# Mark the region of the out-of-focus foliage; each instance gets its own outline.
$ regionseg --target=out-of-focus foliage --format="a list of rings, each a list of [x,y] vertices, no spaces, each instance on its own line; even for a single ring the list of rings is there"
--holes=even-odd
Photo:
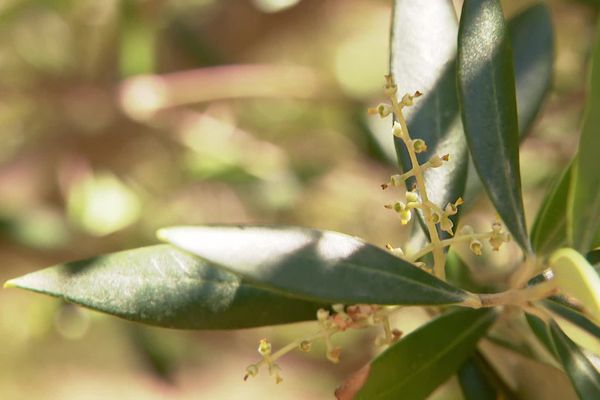
[[[200,0],[0,0],[0,246],[2,258],[1,280],[58,262],[154,243],[153,230],[168,225],[259,221],[314,226],[357,234],[373,243],[402,242],[398,225],[379,206],[387,201],[377,186],[393,172],[368,134],[365,109],[379,97],[381,77],[387,72],[388,36],[391,9],[388,1],[356,0],[256,0],[234,1]],[[145,398],[229,398],[270,396],[285,399],[322,398],[330,394],[338,379],[366,362],[366,355],[348,355],[335,370],[317,358],[290,359],[285,385],[274,387],[268,379],[241,387],[241,366],[254,357],[255,339],[260,333],[179,333],[139,327],[14,291],[0,291],[0,398],[18,399]],[[520,151],[526,213],[531,216],[552,177],[557,174],[574,154],[582,105],[585,68],[595,21],[594,9],[579,2],[555,0],[549,2],[557,31],[555,84],[551,98]],[[513,16],[529,2],[504,0],[504,12]],[[408,311],[405,326],[415,326],[426,318]],[[497,271],[477,271],[479,281],[489,280]],[[284,329],[277,331],[283,343],[292,334]],[[134,329],[143,329],[145,341]],[[175,387],[164,384],[166,375]],[[475,209],[485,212],[483,201]],[[479,213],[469,223],[478,224]]]

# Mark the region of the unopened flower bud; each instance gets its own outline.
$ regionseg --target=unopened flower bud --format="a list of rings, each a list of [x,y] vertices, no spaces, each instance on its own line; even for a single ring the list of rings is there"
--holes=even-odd
[[[246,373],[244,377],[244,381],[245,381],[249,378],[247,377],[254,377],[258,375],[259,369],[257,365],[255,364],[251,364],[253,365],[249,365],[246,369]]]
[[[393,206],[394,211],[398,212],[399,213],[405,210],[406,210],[406,206],[402,201],[398,201],[394,203]]]
[[[407,193],[406,191],[406,199],[407,203],[412,203],[419,202],[419,196],[416,192],[412,191],[408,191]]]
[[[384,90],[387,95],[395,95],[397,92],[397,86],[394,81],[392,75],[386,75],[385,78],[386,82],[384,86]]]
[[[424,140],[420,139],[416,139],[414,140],[413,141],[413,148],[416,154],[417,153],[421,153],[426,151],[427,149],[427,145]]]
[[[396,123],[395,121],[392,128],[392,132],[395,137],[401,138],[405,135],[404,134],[401,124],[396,121]]]
[[[472,239],[470,243],[470,249],[474,254],[478,256],[482,255],[482,244],[479,240],[475,239]]]
[[[498,251],[502,244],[510,241],[510,234],[502,232],[502,226],[498,223],[494,223],[492,227],[492,233],[489,239],[489,243],[494,251]]]
[[[310,352],[312,348],[312,344],[308,341],[307,340],[303,340],[299,345],[299,347],[300,351],[305,352]]]
[[[400,221],[402,225],[404,225],[408,224],[412,217],[412,214],[410,210],[408,209],[407,209],[400,212],[399,211]]]
[[[329,311],[321,308],[317,312],[317,317],[318,321],[326,321],[329,317],[330,314]]]
[[[402,98],[401,103],[405,106],[412,106],[414,102],[413,101],[413,96],[412,96],[409,94],[405,94]]]
[[[492,232],[496,233],[500,233],[502,230],[502,224],[498,222],[494,222],[493,224],[492,222]]]
[[[453,223],[447,215],[443,215],[441,219],[440,224],[440,229],[452,235],[454,234],[453,231]]]
[[[327,358],[332,362],[337,364],[340,360],[341,350],[340,346],[335,348],[327,352]]]
[[[259,343],[258,352],[263,356],[267,356],[271,354],[272,347],[270,343],[267,339],[261,339]]]
[[[376,114],[380,116],[382,118],[384,118],[391,114],[393,110],[392,109],[391,105],[383,103],[379,103],[375,108],[370,108],[368,111],[369,114]]]
[[[390,176],[390,184],[395,187],[400,185],[402,182],[401,176],[397,174]]]
[[[458,210],[458,206],[462,205],[464,202],[460,196],[454,203],[448,203],[445,208],[445,213],[448,215],[453,215],[457,214]]]
[[[501,246],[504,242],[501,237],[497,236],[492,236],[491,238],[490,236],[489,242],[492,248],[492,250],[496,251],[500,251],[499,250]]]
[[[428,162],[431,167],[433,168],[437,168],[443,165],[443,159],[436,154],[431,157]]]
[[[403,332],[397,329],[393,329],[392,332],[392,341],[394,342],[398,340],[402,337],[403,333]]]
[[[283,380],[280,374],[281,372],[281,368],[276,364],[271,364],[269,367],[269,373],[270,375],[275,377],[275,380],[277,384],[281,383]]]

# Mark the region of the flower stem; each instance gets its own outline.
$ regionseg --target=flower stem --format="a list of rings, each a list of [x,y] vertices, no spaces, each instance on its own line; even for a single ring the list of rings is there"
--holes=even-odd
[[[453,244],[461,242],[466,242],[475,239],[485,239],[489,238],[493,234],[490,232],[484,232],[486,233],[481,233],[465,235],[460,235],[450,238],[439,241],[442,247],[447,247]],[[409,261],[413,262],[424,256],[435,249],[432,243],[424,247],[414,254],[409,257]]]
[[[403,134],[401,137],[409,155],[418,191],[421,197],[423,204],[430,204],[428,196],[422,169],[418,161],[408,129],[407,124],[402,111],[402,107],[395,94],[390,97],[392,104],[393,110],[397,120],[400,124]],[[432,219],[432,213],[429,207],[422,208],[424,218],[430,238],[434,259],[433,271],[435,276],[443,280],[445,279],[445,255],[437,229]]]

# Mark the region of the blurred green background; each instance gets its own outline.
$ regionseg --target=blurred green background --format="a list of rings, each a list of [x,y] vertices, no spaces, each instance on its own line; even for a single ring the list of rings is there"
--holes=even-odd
[[[365,109],[381,100],[382,77],[387,71],[390,0],[0,0],[0,281],[56,263],[157,242],[153,231],[167,225],[217,223],[283,223],[331,229],[357,235],[379,245],[403,243],[408,233],[382,205],[394,197],[378,188],[395,170],[371,136],[373,130],[387,129],[389,121],[368,120]],[[290,355],[281,362],[285,383],[276,386],[265,374],[243,384],[244,366],[255,361],[258,339],[268,336],[276,346],[315,328],[310,324],[232,332],[188,332],[149,328],[67,305],[57,300],[15,290],[1,290],[0,301],[0,399],[245,399],[258,398],[299,399],[328,398],[344,376],[366,362],[372,353],[373,332],[348,335],[341,365],[330,365],[318,350],[308,355]],[[592,2],[549,0],[556,31],[555,87],[521,153],[525,202],[530,224],[549,183],[573,155],[578,138],[588,60],[597,14]],[[467,221],[476,225],[491,218],[486,198],[474,199]],[[416,309],[401,316],[403,331],[408,331],[426,317]],[[507,16],[516,13],[533,1],[502,1]],[[436,393],[437,398],[458,398],[451,384]]]

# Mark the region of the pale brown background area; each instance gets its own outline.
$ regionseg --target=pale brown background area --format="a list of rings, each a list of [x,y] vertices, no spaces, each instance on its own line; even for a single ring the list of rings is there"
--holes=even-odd
[[[0,3],[0,281],[59,262],[155,243],[154,232],[159,227],[179,224],[228,223],[284,223],[336,230],[356,235],[378,245],[403,243],[409,232],[382,206],[394,196],[378,188],[396,169],[385,161],[369,136],[366,108],[381,100],[382,77],[387,71],[390,0],[301,0],[283,9],[269,8],[284,2],[272,0],[7,0]],[[375,332],[353,333],[337,339],[344,349],[340,366],[328,363],[318,345],[311,354],[292,354],[281,361],[284,383],[277,385],[265,374],[243,383],[244,367],[258,359],[257,340],[268,336],[276,347],[316,328],[312,323],[232,332],[188,332],[149,328],[70,306],[50,298],[13,289],[0,291],[0,398],[13,400],[178,399],[332,399],[334,387],[371,357]],[[586,69],[597,11],[582,1],[549,0],[556,31],[556,72],[552,92],[521,152],[525,204],[529,225],[551,180],[571,158],[576,147],[583,104]],[[486,225],[492,216],[486,199],[481,196],[470,205],[469,223]],[[419,309],[406,309],[396,323],[406,333],[427,318]],[[100,190],[97,178],[101,176],[116,200],[91,207]],[[435,399],[461,398],[454,381],[434,394]],[[533,1],[502,1],[507,16],[515,13]],[[150,349],[167,371],[152,365]]]

